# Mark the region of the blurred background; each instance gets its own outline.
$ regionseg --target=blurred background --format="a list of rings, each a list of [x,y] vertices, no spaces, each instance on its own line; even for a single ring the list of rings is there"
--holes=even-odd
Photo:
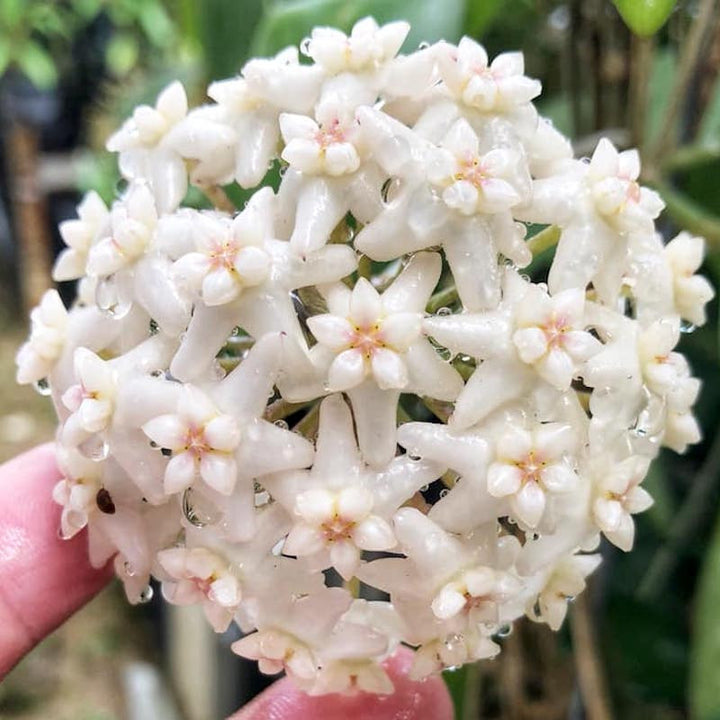
[[[25,314],[49,283],[49,268],[61,245],[56,224],[72,216],[83,191],[95,188],[108,203],[120,185],[113,158],[103,150],[104,140],[139,103],[150,102],[169,80],[180,77],[195,105],[204,102],[207,82],[236,74],[249,56],[268,55],[302,40],[315,25],[333,25],[348,31],[355,20],[372,13],[379,22],[405,18],[414,24],[406,51],[424,41],[457,41],[464,33],[484,42],[491,56],[503,50],[523,49],[528,75],[543,80],[540,110],[573,139],[578,156],[590,155],[601,132],[622,148],[640,146],[643,156],[643,182],[660,190],[668,206],[659,228],[668,239],[682,228],[707,237],[708,255],[704,272],[720,287],[720,4],[717,0],[245,0],[0,0],[0,371],[5,379],[0,406],[0,460],[53,435],[54,420],[47,400],[13,384],[15,350],[26,334]],[[647,481],[656,504],[639,519],[635,551],[627,555],[603,545],[605,561],[586,595],[573,603],[568,624],[557,634],[529,622],[518,623],[498,659],[445,675],[456,702],[457,719],[717,720],[720,716],[720,378],[717,303],[712,303],[707,326],[685,335],[680,346],[705,384],[697,408],[705,440],[683,457],[664,452]],[[169,609],[156,600],[142,607],[128,607],[119,588],[112,586],[38,648],[0,686],[0,718],[6,720],[212,720],[222,718],[258,692],[267,681],[231,653],[232,631],[216,638],[193,610]],[[60,288],[67,302],[72,299],[73,287]]]

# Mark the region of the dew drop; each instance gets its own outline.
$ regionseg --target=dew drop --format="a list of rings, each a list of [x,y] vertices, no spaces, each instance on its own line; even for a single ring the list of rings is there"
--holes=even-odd
[[[418,46],[418,50],[424,50],[429,48],[430,47],[430,43],[426,41],[421,41]]]
[[[448,488],[444,488],[444,489],[440,491],[439,496],[441,499],[447,497],[450,491]]]
[[[42,396],[47,396],[51,395],[52,391],[50,384],[47,378],[42,378],[32,384],[36,392]]]
[[[300,49],[301,53],[307,56],[310,56],[311,38],[307,37],[301,41],[300,45]]]
[[[274,425],[279,428],[283,430],[288,430],[289,426],[287,422],[283,419],[281,419],[274,421]]]
[[[421,455],[420,455],[415,452],[408,452],[407,455],[408,459],[413,462],[418,462],[422,460],[422,459]]]
[[[420,487],[420,492],[427,492],[429,489],[429,484],[426,484]]]
[[[436,312],[437,317],[438,316],[447,316],[453,314],[451,308],[447,307],[440,307]]]
[[[689,334],[693,332],[697,329],[696,325],[686,320],[682,320],[680,324],[680,332],[684,334]]]
[[[217,523],[221,515],[220,511],[213,505],[211,501],[190,487],[185,490],[182,497],[182,509],[183,515],[188,522],[195,527],[202,528]]]
[[[511,624],[505,624],[500,626],[495,634],[501,638],[507,637],[512,634],[513,628]]]
[[[125,561],[123,567],[125,574],[129,577],[133,577],[136,575],[136,571],[132,565],[129,561]]]
[[[95,462],[102,462],[109,456],[109,446],[101,434],[95,434],[78,445],[78,451],[85,457]]]
[[[148,585],[141,591],[138,597],[138,604],[145,604],[149,603],[152,599],[154,595],[154,591],[152,586]]]

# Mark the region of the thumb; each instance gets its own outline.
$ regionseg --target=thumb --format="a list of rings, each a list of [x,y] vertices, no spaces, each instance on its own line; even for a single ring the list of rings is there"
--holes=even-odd
[[[391,695],[377,695],[362,693],[351,696],[336,695],[310,696],[297,689],[290,679],[284,678],[275,683],[229,720],[350,720],[357,718],[370,720],[453,720],[453,709],[449,694],[441,677],[432,677],[420,682],[410,680],[407,676],[412,660],[412,653],[406,649],[401,649],[383,664],[395,686],[395,692]]]

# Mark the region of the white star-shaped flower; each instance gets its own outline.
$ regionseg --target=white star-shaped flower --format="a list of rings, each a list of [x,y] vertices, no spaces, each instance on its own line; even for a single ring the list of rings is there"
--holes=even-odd
[[[511,182],[520,164],[519,159],[512,150],[497,148],[480,155],[478,138],[467,120],[459,119],[451,128],[440,147],[433,153],[428,174],[431,182],[442,190],[442,198],[449,207],[467,216],[477,213],[493,214],[508,210],[522,200],[521,196]]]
[[[55,365],[62,352],[65,345],[68,322],[68,313],[57,291],[49,290],[44,293],[38,306],[32,310],[30,315],[31,329],[28,341],[22,345],[17,354],[17,383],[24,384],[37,382],[47,377]]]
[[[106,146],[110,152],[119,152],[119,164],[122,175],[131,180],[145,180],[152,189],[160,212],[169,212],[177,208],[187,190],[187,173],[183,158],[166,141],[171,129],[186,116],[188,107],[186,94],[181,82],[175,81],[166,87],[158,96],[155,107],[144,105],[138,106],[132,115],[115,134],[108,139]]]
[[[92,191],[87,193],[77,208],[78,218],[61,222],[59,228],[61,236],[67,247],[61,252],[56,261],[53,270],[53,279],[59,282],[80,278],[85,275],[88,254],[91,247],[95,241],[106,234],[109,218],[109,212],[104,202],[96,192]]]
[[[570,426],[557,423],[547,423],[530,431],[517,427],[510,428],[498,441],[496,448],[496,460],[488,467],[487,482],[488,492],[495,497],[508,497],[514,515],[528,527],[533,528],[539,524],[545,510],[548,494],[562,494],[574,490],[578,483],[578,477],[567,459],[577,444],[576,433]]]
[[[179,605],[201,604],[208,620],[216,632],[224,632],[228,627],[236,611],[241,599],[241,588],[229,562],[210,549],[199,547],[189,548],[168,548],[158,553],[157,559],[164,572],[170,577],[162,582],[162,594],[169,602]]]
[[[706,321],[705,305],[714,297],[714,292],[709,282],[705,277],[695,274],[702,264],[704,253],[704,239],[685,232],[681,232],[667,244],[664,250],[664,255],[670,266],[673,277],[674,301],[677,311],[683,319],[697,326],[703,325]]]
[[[650,462],[649,458],[632,456],[608,468],[597,477],[595,496],[592,507],[593,519],[609,540],[618,547],[626,551],[631,550],[634,540],[635,529],[632,515],[642,512],[650,507],[653,501],[649,494],[640,484],[647,474]]]
[[[524,76],[524,61],[522,53],[501,53],[490,63],[485,49],[475,41],[468,37],[463,37],[457,47],[446,45],[440,48],[438,54],[439,65],[442,78],[452,95],[467,105],[484,113],[508,113],[526,105],[542,91],[540,82]]]

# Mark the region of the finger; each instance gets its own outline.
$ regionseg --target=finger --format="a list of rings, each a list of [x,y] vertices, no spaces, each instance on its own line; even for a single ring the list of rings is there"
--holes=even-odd
[[[101,589],[110,577],[110,568],[98,571],[89,566],[85,531],[67,542],[59,539],[60,510],[51,497],[52,487],[60,478],[51,444],[36,448],[0,466],[0,680],[25,653]]]
[[[419,682],[410,680],[407,676],[412,660],[412,653],[406,649],[401,649],[384,664],[395,686],[395,692],[389,696],[382,696],[360,693],[354,696],[330,695],[311,697],[298,690],[289,679],[283,678],[272,685],[247,706],[228,720],[348,720],[355,718],[372,720],[453,720],[453,709],[449,694],[441,678],[435,676]]]

